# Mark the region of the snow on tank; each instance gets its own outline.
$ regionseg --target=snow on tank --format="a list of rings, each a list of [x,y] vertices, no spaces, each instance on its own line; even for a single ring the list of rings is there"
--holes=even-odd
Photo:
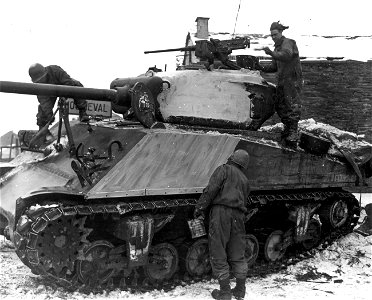
[[[224,69],[211,71],[203,70],[184,70],[155,74],[170,83],[168,88],[164,89],[157,97],[160,107],[161,113],[165,121],[170,123],[183,119],[194,118],[219,120],[222,122],[231,122],[239,125],[248,126],[252,119],[251,100],[253,97],[260,98],[267,98],[267,101],[272,101],[273,85],[269,84],[260,75],[258,71],[251,71],[247,69],[237,70],[225,70]]]

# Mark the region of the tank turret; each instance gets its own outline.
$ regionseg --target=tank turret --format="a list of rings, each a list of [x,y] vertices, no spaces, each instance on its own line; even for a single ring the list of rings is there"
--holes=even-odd
[[[149,128],[159,122],[183,124],[235,129],[248,129],[252,119],[258,120],[266,118],[273,113],[273,97],[275,93],[275,86],[265,81],[258,72],[246,69],[236,70],[228,70],[220,69],[212,72],[205,70],[182,70],[171,72],[163,72],[157,73],[150,71],[141,76],[129,78],[118,78],[112,81],[109,89],[100,89],[70,86],[0,81],[0,92],[65,97],[75,97],[112,102],[112,111],[126,115],[129,109],[133,110],[138,120],[145,126]]]

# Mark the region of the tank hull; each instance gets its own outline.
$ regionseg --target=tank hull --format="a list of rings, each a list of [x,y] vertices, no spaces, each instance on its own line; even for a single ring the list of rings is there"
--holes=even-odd
[[[345,163],[327,156],[315,156],[304,151],[284,148],[274,140],[268,139],[264,133],[238,134],[184,130],[170,124],[166,129],[146,129],[139,125],[120,127],[110,124],[97,123],[90,132],[84,124],[73,124],[71,128],[77,144],[83,143],[85,149],[94,146],[96,155],[95,164],[103,167],[90,175],[91,184],[80,180],[78,174],[72,171],[71,164],[75,159],[70,157],[67,149],[49,155],[8,177],[2,186],[3,190],[17,190],[15,186],[33,174],[35,181],[44,183],[44,188],[34,191],[21,190],[22,195],[11,195],[18,198],[15,213],[13,240],[20,258],[34,273],[48,275],[60,282],[70,284],[76,279],[82,283],[99,277],[102,284],[110,280],[134,280],[137,271],[144,269],[144,278],[154,283],[171,279],[178,268],[187,271],[192,278],[200,275],[192,266],[192,256],[198,248],[207,249],[203,237],[193,238],[187,222],[192,219],[194,207],[215,168],[226,162],[228,157],[237,149],[246,149],[252,155],[247,175],[253,189],[248,200],[247,230],[251,241],[259,243],[252,246],[270,261],[280,258],[281,253],[267,251],[264,245],[280,232],[281,241],[278,247],[284,252],[289,245],[312,241],[307,232],[310,223],[317,214],[326,225],[323,230],[329,234],[348,232],[355,226],[359,215],[359,205],[355,198],[342,188],[355,185],[356,175]],[[168,253],[161,261],[171,262],[168,267],[155,272],[158,266],[152,259],[161,253]],[[105,265],[100,264],[101,258],[93,259],[97,250],[105,253]],[[98,273],[92,275],[86,271],[95,267]],[[114,146],[109,147],[113,141],[121,144],[122,148]],[[343,208],[348,212],[339,216],[337,212]],[[211,268],[206,265],[202,272],[209,272]],[[255,263],[258,253],[249,263]],[[80,151],[81,162],[85,151]],[[185,250],[184,245],[193,250]],[[56,178],[63,180],[56,183]]]
[[[252,189],[256,190],[307,189],[354,186],[356,179],[354,172],[347,170],[345,164],[323,157],[315,156],[305,152],[301,152],[283,148],[273,141],[255,138],[233,136],[228,134],[201,134],[185,132],[153,130],[147,133],[125,157],[106,174],[104,178],[93,187],[87,194],[87,199],[104,198],[116,198],[138,196],[190,194],[201,193],[206,186],[211,175],[218,166],[227,162],[228,157],[237,149],[245,149],[250,153],[251,161],[247,173]]]
[[[71,168],[72,159],[66,149],[58,154],[54,153],[45,158],[43,154],[24,152],[17,160],[19,165],[2,179],[1,191],[4,199],[9,198],[16,199],[43,187],[67,186],[71,189],[76,189],[88,199],[109,198],[121,198],[137,196],[194,194],[202,192],[214,170],[220,165],[226,162],[231,153],[240,148],[250,151],[251,160],[247,174],[252,190],[265,191],[288,189],[310,189],[334,187],[345,188],[355,186],[357,175],[346,163],[332,157],[313,155],[304,151],[297,151],[282,147],[277,141],[268,139],[264,133],[254,133],[243,136],[214,132],[206,133],[186,131],[172,127],[166,130],[146,129],[140,126],[126,129],[96,127],[90,134],[85,125],[76,124],[71,128],[77,144],[82,143],[85,148],[94,147],[103,155],[107,155],[108,147],[111,141],[117,140],[126,145],[123,152],[119,152],[107,171],[101,171],[91,186],[81,188],[75,172]],[[13,210],[14,200],[12,206],[7,206],[7,210]]]

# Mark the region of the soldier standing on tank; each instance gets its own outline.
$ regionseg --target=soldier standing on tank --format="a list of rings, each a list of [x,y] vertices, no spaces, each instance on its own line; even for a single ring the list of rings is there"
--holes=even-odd
[[[267,73],[277,72],[277,78],[278,80],[275,101],[275,109],[284,125],[284,130],[282,136],[288,146],[293,147],[297,147],[298,135],[298,123],[301,117],[301,95],[303,84],[302,70],[300,61],[299,52],[295,41],[282,35],[282,31],[290,27],[284,26],[278,21],[271,24],[270,30],[272,39],[275,43],[273,51],[266,47],[263,48],[266,54],[272,57],[271,65],[261,66],[258,62],[256,69],[261,70]],[[251,129],[256,130],[260,127],[265,120],[261,120],[256,124],[252,123]],[[270,117],[269,115],[266,119]]]
[[[59,66],[55,65],[51,65],[46,67],[38,63],[32,64],[29,69],[29,74],[33,83],[50,84],[60,85],[75,86],[83,87],[83,85],[78,81],[70,77],[70,75],[66,72]],[[53,115],[53,108],[55,104],[57,97],[49,96],[45,96],[39,95],[37,96],[39,103],[37,117],[37,124],[40,130],[52,119]],[[82,99],[74,99],[74,102],[79,111],[79,118],[81,122],[88,122],[89,118],[86,112],[87,106],[86,100]],[[53,138],[49,130],[47,131],[46,140],[48,141]]]
[[[195,208],[194,215],[195,218],[203,217],[207,209],[209,212],[209,249],[210,258],[213,274],[218,280],[221,289],[212,291],[212,297],[216,299],[227,300],[231,299],[233,294],[237,299],[244,299],[245,293],[245,284],[248,267],[245,257],[245,250],[246,246],[245,235],[245,214],[247,211],[247,201],[250,190],[249,183],[245,173],[248,167],[249,161],[249,155],[245,150],[239,149],[234,152],[229,158],[226,164],[221,165],[214,171]],[[231,290],[230,285],[230,266],[236,279],[236,284],[235,288]]]

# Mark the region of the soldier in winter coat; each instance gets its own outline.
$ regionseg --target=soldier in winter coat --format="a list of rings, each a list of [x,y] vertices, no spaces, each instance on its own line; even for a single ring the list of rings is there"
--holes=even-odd
[[[70,77],[61,67],[56,65],[52,65],[45,67],[38,63],[32,64],[29,69],[29,74],[31,78],[34,83],[50,84],[61,85],[76,86],[83,87],[83,85],[78,81]],[[49,96],[44,96],[40,95],[37,96],[39,103],[38,111],[37,116],[37,124],[40,130],[44,127],[53,116],[53,108],[55,104],[57,97]],[[89,118],[86,113],[87,105],[86,100],[82,99],[74,99],[74,102],[79,111],[80,121],[87,122]],[[49,130],[47,134],[47,139],[52,137]]]
[[[263,48],[266,54],[272,56],[272,61],[270,65],[264,66],[257,64],[256,68],[268,73],[277,72],[277,90],[275,100],[275,109],[284,125],[283,138],[289,147],[296,147],[298,139],[298,125],[301,115],[301,93],[303,85],[303,80],[299,52],[295,41],[282,35],[283,30],[289,28],[277,22],[273,22],[270,28],[271,36],[275,44],[274,52],[267,47]],[[257,122],[252,124],[251,129],[256,130],[261,126],[264,121],[268,119],[272,115],[269,115]]]
[[[194,212],[194,217],[204,216],[205,211],[209,209],[209,248],[210,258],[213,274],[218,279],[220,286],[220,290],[215,290],[211,293],[214,299],[231,299],[232,295],[239,299],[243,299],[245,294],[245,283],[247,272],[247,263],[245,257],[245,250],[246,246],[245,235],[245,226],[244,221],[248,196],[250,192],[250,188],[248,180],[244,172],[247,169],[249,161],[249,155],[245,150],[239,149],[234,152],[229,158],[227,163],[218,167],[212,175],[207,186],[199,199]],[[235,288],[231,290],[230,285],[230,266],[236,279],[237,284]]]

